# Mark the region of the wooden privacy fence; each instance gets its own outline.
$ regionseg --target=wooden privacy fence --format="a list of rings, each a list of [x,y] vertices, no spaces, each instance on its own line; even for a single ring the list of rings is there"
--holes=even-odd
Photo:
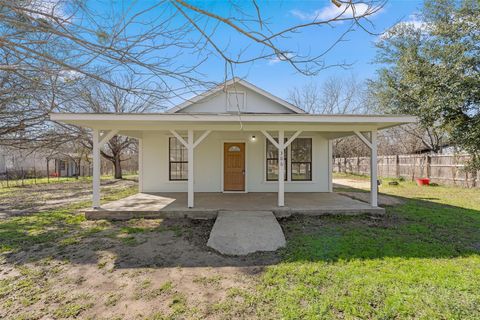
[[[480,171],[473,174],[464,170],[465,164],[469,159],[470,155],[418,155],[414,154],[412,155],[378,156],[378,175],[381,177],[391,177],[411,179],[412,181],[417,178],[429,178],[432,182],[469,187],[480,187]],[[352,157],[350,158],[335,158],[333,168],[334,172],[338,172],[360,174],[369,174],[369,167],[370,157]]]

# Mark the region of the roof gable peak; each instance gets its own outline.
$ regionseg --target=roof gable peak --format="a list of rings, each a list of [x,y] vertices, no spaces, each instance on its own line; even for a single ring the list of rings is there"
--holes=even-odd
[[[206,100],[208,98],[223,92],[226,93],[234,90],[228,90],[228,88],[237,84],[263,97],[276,104],[281,108],[282,107],[285,109],[286,113],[305,114],[306,112],[300,108],[262,89],[243,79],[236,77],[228,80],[207,91],[192,98],[166,111],[168,113],[178,113],[185,112],[185,109]],[[280,113],[278,112],[271,112],[274,113]],[[260,113],[263,110],[259,110]]]

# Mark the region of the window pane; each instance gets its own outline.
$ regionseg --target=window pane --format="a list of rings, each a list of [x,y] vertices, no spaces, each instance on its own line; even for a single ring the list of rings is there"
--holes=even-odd
[[[267,138],[267,151],[266,155],[267,159],[272,158],[278,158],[278,150]]]
[[[267,159],[266,180],[269,181],[278,181],[278,149],[266,138],[266,161]],[[285,168],[285,173],[284,175],[286,181],[288,177],[287,153],[285,150],[284,154]],[[273,138],[277,141],[278,141],[278,138]],[[287,141],[286,137],[284,141]]]
[[[312,144],[312,139],[310,138],[296,138],[291,144],[292,163],[293,162],[311,162]]]
[[[279,168],[277,159],[268,159],[267,162],[267,167],[266,172],[267,170],[266,179],[268,181],[278,181],[278,170]],[[287,167],[285,164],[285,170],[284,179],[287,180]]]
[[[274,180],[272,181],[278,180],[278,160],[267,160],[267,180]]]
[[[174,137],[170,137],[170,153],[169,155],[170,161],[187,161],[187,150],[180,141]]]
[[[171,162],[170,165],[170,180],[188,180],[187,171],[188,166],[186,162]]]
[[[310,181],[311,179],[311,165],[310,161],[305,163],[292,163],[292,178],[291,176],[292,181]]]
[[[169,147],[170,175],[169,180],[187,180],[188,178],[187,170],[188,166],[188,160],[187,149],[183,145],[178,139],[174,137],[169,137]]]

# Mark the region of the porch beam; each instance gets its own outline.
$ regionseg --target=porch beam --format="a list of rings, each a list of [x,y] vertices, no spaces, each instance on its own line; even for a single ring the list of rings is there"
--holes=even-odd
[[[372,142],[368,140],[362,132],[358,131],[354,131],[354,132],[362,141],[369,149],[372,149]]]
[[[299,131],[296,131],[284,145],[284,148],[286,148],[300,135],[303,131],[301,130],[297,130]]]
[[[261,130],[261,131],[268,140],[278,149],[280,149],[280,147],[279,143],[277,143],[273,137],[265,130]]]
[[[188,143],[174,130],[168,130],[186,147],[187,149],[188,147]],[[190,128],[189,131],[191,130]]]
[[[106,132],[100,137],[100,141],[99,142],[101,148],[104,144],[108,143],[109,140],[119,132],[119,130],[111,130],[107,132]]]
[[[211,130],[208,130],[204,132],[194,143],[193,147],[195,148],[208,136],[211,132]]]

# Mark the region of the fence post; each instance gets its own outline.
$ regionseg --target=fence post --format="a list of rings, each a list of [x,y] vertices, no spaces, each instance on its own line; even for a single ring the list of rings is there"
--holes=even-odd
[[[430,178],[431,176],[431,157],[430,155],[426,155],[426,159],[425,163],[426,161],[425,167],[426,165],[426,178]]]
[[[398,153],[395,157],[395,174],[397,178],[400,178],[400,163],[399,156]]]
[[[344,166],[344,173],[348,172],[347,171],[347,158],[345,157],[343,158]]]
[[[51,182],[50,181],[50,176],[49,171],[50,173],[49,166],[49,160],[47,157],[47,183]]]

